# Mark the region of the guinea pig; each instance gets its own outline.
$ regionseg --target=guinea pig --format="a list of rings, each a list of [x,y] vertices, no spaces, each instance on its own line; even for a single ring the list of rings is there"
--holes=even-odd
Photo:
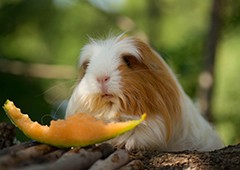
[[[146,120],[134,129],[120,136],[110,140],[109,143],[117,147],[124,147],[128,150],[140,149],[147,150],[175,151],[188,150],[193,150],[206,151],[218,149],[224,146],[221,140],[213,128],[202,116],[197,110],[190,99],[185,93],[171,70],[158,53],[153,50],[150,46],[137,38],[121,36],[114,37],[103,40],[95,40],[91,39],[90,43],[82,48],[79,61],[79,80],[70,98],[66,112],[66,116],[80,112],[86,113],[108,122],[126,121],[138,118],[144,113],[148,113]]]

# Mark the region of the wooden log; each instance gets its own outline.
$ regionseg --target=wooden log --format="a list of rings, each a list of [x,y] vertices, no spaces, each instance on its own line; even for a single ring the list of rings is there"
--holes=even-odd
[[[110,144],[103,144],[99,146],[91,148],[75,148],[74,150],[70,150],[64,154],[56,161],[44,164],[37,164],[31,165],[26,167],[18,168],[18,170],[65,170],[77,170],[86,169],[90,167],[95,161],[103,157],[103,156],[107,156],[111,154],[112,153],[114,149],[113,148]]]
[[[40,144],[38,142],[34,142],[30,141],[32,142],[26,142],[22,143],[6,148],[5,148],[1,150],[0,151],[0,156],[8,154],[11,154],[23,149],[33,146],[38,145],[36,144]]]
[[[240,169],[240,145],[229,146],[222,149],[209,152],[188,151],[174,152],[146,151],[131,151],[128,153],[124,150],[118,150],[114,153],[114,148],[109,144],[102,144],[98,146],[92,146],[83,148],[77,147],[70,149],[61,149],[46,145],[33,142],[26,143],[20,144],[0,151],[0,170],[51,170],[60,169],[58,170],[66,169],[70,170],[73,169],[88,169],[89,167],[92,169],[116,169],[121,168],[121,170],[150,169],[218,169]]]
[[[29,147],[25,149],[20,150],[16,152],[12,152],[12,151],[8,154],[1,157],[0,158],[0,169],[5,169],[16,166],[21,163],[27,161],[28,161],[31,159],[33,159],[46,154],[54,150],[55,148],[44,144],[40,144],[38,145]]]
[[[119,170],[143,170],[144,168],[143,162],[139,160],[134,160],[130,162],[126,165],[120,168]]]
[[[209,152],[188,151],[176,152],[172,152],[142,151],[143,152],[138,151],[134,151],[129,153],[130,155],[130,159],[133,160],[137,159],[141,160],[144,164],[144,169],[153,169],[157,168],[160,169],[196,169],[203,170],[210,169],[217,170],[228,169],[235,170],[240,169],[240,143],[239,145],[231,146],[226,147],[222,149]]]
[[[129,157],[127,151],[123,150],[124,149],[120,149],[116,151],[104,160],[99,160],[92,165],[89,169],[92,170],[113,170],[118,169],[122,166],[129,162]]]
[[[41,165],[46,163],[50,163],[56,161],[65,153],[66,153],[66,150],[64,149],[59,149],[57,150],[56,150],[41,156],[41,155],[38,157],[33,158],[35,159],[31,159],[24,161],[23,161],[17,165],[18,168],[22,167],[26,167],[38,164]]]

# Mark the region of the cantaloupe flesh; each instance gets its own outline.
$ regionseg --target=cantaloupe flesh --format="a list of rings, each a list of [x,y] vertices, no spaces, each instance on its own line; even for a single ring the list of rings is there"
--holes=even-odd
[[[86,114],[81,113],[70,116],[66,120],[61,120],[51,121],[50,126],[46,126],[41,125],[37,122],[32,121],[27,114],[23,114],[20,109],[15,106],[13,102],[7,100],[3,107],[7,115],[14,124],[28,137],[37,141],[59,147],[85,146],[105,141],[115,137],[135,128],[138,125],[146,118],[146,114],[143,114],[139,120],[133,120],[125,122],[109,123],[107,124],[100,120],[98,120],[91,116]]]

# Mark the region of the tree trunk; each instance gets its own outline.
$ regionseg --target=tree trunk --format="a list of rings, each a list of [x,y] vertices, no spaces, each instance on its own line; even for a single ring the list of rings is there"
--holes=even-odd
[[[204,53],[204,68],[202,72],[199,77],[199,99],[201,110],[204,115],[208,120],[212,121],[213,117],[212,118],[211,108],[212,96],[214,85],[214,80],[215,76],[214,71],[215,67],[216,53],[217,47],[219,43],[221,27],[222,23],[222,19],[221,15],[223,11],[224,6],[223,5],[223,1],[221,0],[213,0],[212,7],[210,24],[208,33],[207,35],[205,48]]]

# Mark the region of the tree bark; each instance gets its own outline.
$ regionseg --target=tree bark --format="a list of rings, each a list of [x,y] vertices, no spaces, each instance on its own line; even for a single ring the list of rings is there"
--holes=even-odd
[[[142,169],[153,169],[157,168],[162,169],[167,169],[171,170],[176,169],[187,169],[210,170],[221,170],[230,169],[232,170],[237,169],[235,170],[240,169],[240,145],[230,146],[222,149],[209,152],[188,151],[176,152],[147,152],[149,151],[141,152],[132,152],[130,153],[130,157],[133,161],[137,159],[142,161],[144,166]]]
[[[212,3],[212,7],[210,24],[208,33],[206,39],[206,43],[204,53],[203,55],[204,59],[204,68],[202,72],[199,77],[199,99],[201,110],[204,115],[210,121],[214,120],[213,119],[211,111],[212,99],[213,90],[214,86],[215,72],[214,74],[216,55],[217,47],[219,43],[222,23],[222,13],[224,9],[223,2],[223,0],[213,0]]]

